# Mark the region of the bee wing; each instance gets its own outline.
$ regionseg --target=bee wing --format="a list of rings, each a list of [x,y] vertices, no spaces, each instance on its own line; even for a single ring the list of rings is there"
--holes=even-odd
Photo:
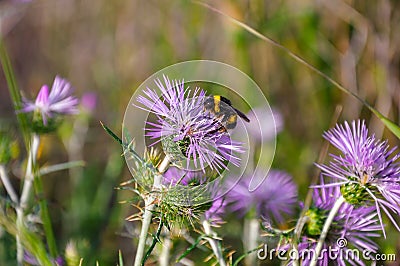
[[[235,108],[234,109],[239,116],[244,120],[247,122],[250,122],[250,120],[244,113],[240,111]]]

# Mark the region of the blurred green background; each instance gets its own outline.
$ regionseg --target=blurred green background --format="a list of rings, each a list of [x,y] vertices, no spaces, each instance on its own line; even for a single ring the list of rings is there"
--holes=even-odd
[[[119,191],[112,188],[130,177],[119,147],[101,128],[99,119],[119,133],[125,109],[132,94],[142,81],[155,72],[174,63],[196,59],[216,60],[229,64],[247,73],[263,90],[271,105],[282,113],[284,120],[284,130],[279,134],[274,167],[288,171],[299,186],[302,200],[315,172],[314,164],[323,144],[322,133],[329,128],[338,105],[343,107],[339,121],[364,118],[372,132],[389,139],[390,145],[398,145],[399,141],[385,129],[382,123],[357,101],[341,92],[323,79],[276,48],[245,31],[222,16],[190,1],[57,0],[53,1],[38,1],[12,6],[12,1],[0,1],[0,7],[4,37],[19,85],[26,97],[34,98],[43,83],[51,84],[56,73],[69,79],[80,96],[89,91],[97,94],[97,107],[88,119],[79,117],[89,125],[82,149],[74,152],[68,145],[78,118],[67,120],[57,134],[44,137],[40,159],[41,164],[50,164],[75,159],[85,159],[85,168],[61,172],[44,177],[44,182],[59,246],[64,248],[72,239],[80,255],[85,259],[84,265],[93,265],[97,259],[101,265],[115,265],[120,248],[128,265],[133,258],[138,224],[123,220],[139,210],[118,202],[132,198],[132,193]],[[328,0],[310,1],[306,0],[242,1],[206,1],[211,5],[277,41],[367,101],[398,124],[400,103],[400,2],[395,0],[366,1]],[[0,113],[2,121],[15,121],[15,115],[3,75],[0,74]],[[239,253],[243,251],[239,239],[240,221],[230,221],[228,225],[218,230],[221,236],[226,236],[228,245]],[[399,233],[389,234],[387,240],[381,242],[382,251],[392,253],[399,249]],[[13,254],[5,254],[6,246],[14,240],[1,237],[0,266]],[[199,262],[208,255],[198,250],[187,258]],[[173,257],[189,245],[181,243],[174,246]],[[14,173],[18,171],[16,163],[10,166]]]

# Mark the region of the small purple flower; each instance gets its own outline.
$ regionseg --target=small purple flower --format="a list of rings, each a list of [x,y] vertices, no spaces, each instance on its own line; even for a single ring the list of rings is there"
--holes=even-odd
[[[280,131],[282,131],[284,124],[283,115],[277,110],[273,109],[271,113],[267,112],[264,108],[257,108],[246,114],[252,123],[247,123],[246,127],[252,138],[258,141],[269,141],[273,140]],[[262,119],[262,121],[258,121],[258,119]]]
[[[294,208],[297,204],[297,187],[293,181],[291,176],[282,171],[270,170],[268,175],[257,189],[252,192],[249,191],[249,186],[250,178],[242,178],[228,193],[226,197],[230,205],[232,211],[236,212],[242,216],[251,211],[254,210],[257,216],[260,216],[267,221],[274,220],[279,223],[284,222],[284,214],[290,215],[294,213]]]
[[[350,249],[355,248],[362,251],[368,251],[371,256],[378,251],[378,246],[371,238],[380,237],[379,233],[380,229],[378,217],[374,207],[361,207],[357,208],[352,205],[347,203],[343,203],[335,217],[324,243],[322,251],[317,264],[323,266],[332,265],[346,265],[346,261],[352,265],[365,265],[361,258],[364,256],[355,257],[349,256]],[[313,204],[306,213],[307,221],[304,228],[305,232],[298,246],[299,256],[302,260],[302,264],[306,265],[310,264],[319,237],[328,214],[341,194],[339,187],[328,187],[330,186],[319,189],[315,188],[313,195]],[[285,246],[284,249],[289,249],[289,246]]]
[[[93,92],[90,92],[83,94],[81,99],[81,103],[84,109],[88,111],[88,112],[92,112],[95,110],[97,103],[97,94]]]
[[[78,112],[77,106],[78,104],[78,99],[72,96],[71,95],[72,88],[70,84],[67,80],[63,79],[58,76],[56,76],[50,92],[49,93],[49,88],[47,85],[43,85],[39,92],[35,102],[24,100],[23,110],[22,108],[20,112],[37,112],[41,114],[43,123],[46,126],[48,123],[48,119],[52,117],[57,114],[74,114]]]
[[[163,143],[164,151],[170,156],[172,160],[186,160],[186,168],[190,163],[193,159],[195,167],[200,166],[203,170],[208,166],[214,170],[226,169],[229,162],[238,167],[240,160],[234,153],[243,151],[241,143],[232,140],[227,132],[221,129],[222,125],[218,119],[204,109],[204,102],[206,98],[204,91],[198,88],[195,89],[193,94],[189,88],[185,89],[183,81],[171,81],[164,75],[164,84],[158,79],[154,81],[161,93],[160,97],[156,91],[149,88],[140,96],[136,100],[145,107],[138,107],[156,115],[157,119],[156,123],[150,122],[146,122],[150,127],[146,127],[147,135],[152,139],[158,139],[153,145],[161,141]]]
[[[324,175],[332,178],[333,183],[320,185],[314,187],[320,187],[335,186],[339,187],[342,195],[349,204],[366,206],[373,202],[374,203],[384,235],[385,235],[383,223],[381,216],[381,209],[385,212],[396,228],[400,231],[400,228],[390,212],[400,215],[400,169],[399,164],[395,161],[399,158],[399,154],[393,154],[396,148],[390,149],[386,141],[377,140],[374,135],[368,136],[368,129],[363,121],[353,121],[351,126],[346,122],[342,125],[338,125],[333,129],[325,133],[324,137],[333,145],[343,153],[342,155],[330,155],[332,159],[328,165],[317,165],[321,169]]]

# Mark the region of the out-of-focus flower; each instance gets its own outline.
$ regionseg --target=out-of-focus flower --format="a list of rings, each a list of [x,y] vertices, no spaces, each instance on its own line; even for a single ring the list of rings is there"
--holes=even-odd
[[[340,187],[341,194],[347,202],[356,206],[360,206],[370,205],[373,201],[377,212],[384,235],[385,233],[383,223],[381,216],[381,209],[385,212],[396,228],[400,231],[400,227],[396,222],[391,213],[400,214],[400,169],[399,164],[395,162],[399,158],[399,154],[393,154],[396,148],[390,149],[386,141],[377,140],[374,135],[368,137],[368,129],[363,121],[353,121],[351,126],[346,122],[342,125],[338,125],[333,129],[325,133],[324,136],[328,141],[342,152],[342,155],[330,155],[332,159],[328,165],[318,165],[321,169],[324,175],[332,178],[333,183],[325,184],[314,187],[335,186]]]
[[[31,112],[36,113],[41,115],[41,119],[44,126],[47,126],[49,121],[48,120],[54,117],[59,114],[76,114],[78,111],[77,107],[78,103],[78,98],[71,96],[72,88],[68,81],[58,76],[57,75],[50,91],[48,85],[43,85],[39,92],[35,102],[27,101],[29,100],[24,99],[23,109],[21,109],[21,112]]]
[[[297,204],[297,187],[293,181],[291,176],[282,171],[270,170],[267,177],[257,189],[251,192],[248,190],[249,186],[250,178],[242,178],[228,193],[226,197],[230,205],[232,211],[236,212],[242,216],[251,211],[255,211],[256,215],[261,217],[266,220],[274,220],[281,224],[284,220],[284,214],[288,215],[293,214],[294,209]]]
[[[30,253],[26,251],[24,253],[24,261],[29,264],[32,265],[41,265],[39,261]],[[61,266],[65,265],[64,259],[62,257],[58,257],[54,259],[51,259],[52,264],[54,265]]]
[[[81,98],[81,104],[84,109],[85,110],[89,112],[93,112],[95,110],[97,103],[97,94],[93,92],[86,92],[88,93],[84,93]]]
[[[226,199],[225,201],[224,197],[221,197],[217,196],[212,202],[211,207],[207,210],[206,210],[204,214],[204,218],[210,222],[213,225],[217,224],[222,222],[222,216],[225,212],[226,206]]]
[[[189,88],[185,89],[183,81],[171,81],[164,75],[164,85],[159,79],[154,81],[161,93],[160,97],[156,91],[149,88],[140,96],[136,100],[145,107],[138,107],[156,115],[158,120],[154,123],[148,121],[147,134],[151,139],[158,139],[153,145],[162,140],[164,150],[169,156],[173,163],[179,165],[178,161],[186,161],[186,167],[189,167],[191,161],[193,160],[195,167],[200,166],[203,170],[208,166],[212,169],[218,170],[227,168],[227,163],[231,163],[238,166],[240,160],[234,153],[244,151],[241,143],[233,141],[227,132],[221,129],[222,125],[218,118],[208,112],[204,109],[205,92],[197,87],[192,95]]]
[[[247,115],[251,122],[246,125],[246,127],[253,138],[258,141],[269,141],[275,138],[276,134],[282,130],[283,126],[283,118],[281,113],[273,109],[271,113],[264,109],[259,108],[255,108],[250,112]],[[257,121],[257,119],[262,119],[262,121]]]
[[[369,252],[371,256],[378,250],[378,245],[370,238],[379,237],[380,228],[378,217],[374,207],[361,207],[357,208],[350,204],[344,202],[338,211],[329,230],[326,238],[324,242],[322,251],[317,264],[322,266],[333,265],[346,265],[346,261],[352,265],[365,265],[361,259],[362,257],[347,255],[354,248],[364,251],[365,250]],[[326,219],[330,211],[341,194],[339,187],[331,187],[327,186],[320,189],[315,188],[313,195],[313,204],[306,213],[307,221],[305,225],[305,232],[298,246],[299,256],[302,260],[302,265],[309,265],[315,249]],[[285,249],[290,248],[287,245]],[[369,253],[362,253],[367,255]]]

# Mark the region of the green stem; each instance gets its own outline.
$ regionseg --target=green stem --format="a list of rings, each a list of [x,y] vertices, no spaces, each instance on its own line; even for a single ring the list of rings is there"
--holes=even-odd
[[[46,199],[44,197],[42,180],[41,179],[37,172],[36,173],[34,179],[34,187],[35,193],[38,198],[39,202],[41,218],[43,225],[49,251],[52,258],[56,258],[58,255],[55,238],[54,235],[47,203]]]
[[[47,203],[43,195],[43,187],[41,179],[39,173],[39,169],[37,166],[37,153],[40,141],[39,135],[33,134],[31,143],[29,151],[29,155],[27,169],[22,193],[20,201],[20,212],[17,212],[18,216],[18,222],[22,223],[24,215],[23,212],[27,207],[30,193],[32,185],[33,184],[35,192],[39,199],[40,211],[46,238],[50,253],[53,258],[57,258],[57,251],[56,244],[52,228],[51,221],[48,210]],[[18,252],[19,261],[21,259],[21,247],[19,247]]]
[[[316,266],[318,261],[318,258],[320,254],[325,240],[328,233],[330,227],[338,211],[342,205],[345,201],[344,197],[340,196],[336,201],[329,214],[324,224],[323,229],[317,244],[312,261],[311,260],[310,266]]]
[[[165,228],[164,232],[166,233],[164,238],[163,239],[163,243],[161,253],[159,257],[159,265],[162,266],[167,266],[171,264],[169,262],[170,258],[170,250],[172,246],[172,241],[169,233]]]
[[[144,257],[145,247],[147,237],[149,229],[151,222],[153,211],[155,210],[155,206],[154,202],[156,199],[157,193],[150,193],[145,200],[145,210],[143,215],[142,226],[140,234],[139,241],[136,253],[135,261],[134,262],[134,266],[140,266]],[[168,167],[170,163],[168,156],[166,156],[163,161],[160,165],[158,171],[159,173],[154,176],[153,186],[152,190],[156,192],[160,190],[162,183],[162,177],[163,179],[162,173],[164,173]]]
[[[34,177],[33,171],[34,167],[33,167],[36,162],[36,157],[39,145],[40,140],[38,135],[34,134],[28,148],[28,157],[25,177],[21,195],[19,205],[16,209],[17,217],[17,228],[21,228],[24,220],[24,212],[28,205],[28,201]],[[22,265],[23,261],[23,248],[22,244],[20,240],[21,236],[20,237],[21,232],[19,230],[16,240],[17,240],[17,257],[18,265]]]
[[[16,204],[17,207],[19,203],[19,201],[18,197],[14,189],[8,176],[6,168],[4,164],[0,164],[0,178],[7,193],[14,204]]]
[[[253,250],[257,248],[258,246],[259,226],[259,221],[255,218],[251,218],[249,219],[245,219],[244,231],[244,237],[245,241],[244,245],[246,250]],[[253,253],[254,254],[249,254],[245,259],[247,265],[257,265],[257,254]]]
[[[223,256],[221,247],[218,243],[214,238],[216,237],[216,233],[212,231],[210,223],[206,220],[202,222],[204,223],[203,224],[204,232],[208,235],[207,239],[220,266],[225,266],[227,265],[225,261]]]
[[[146,261],[154,249],[154,248],[158,241],[159,243],[160,241],[160,237],[161,231],[163,227],[163,222],[164,221],[160,220],[159,226],[156,233],[153,237],[153,240],[151,245],[145,255],[142,262],[142,266],[144,266]]]

